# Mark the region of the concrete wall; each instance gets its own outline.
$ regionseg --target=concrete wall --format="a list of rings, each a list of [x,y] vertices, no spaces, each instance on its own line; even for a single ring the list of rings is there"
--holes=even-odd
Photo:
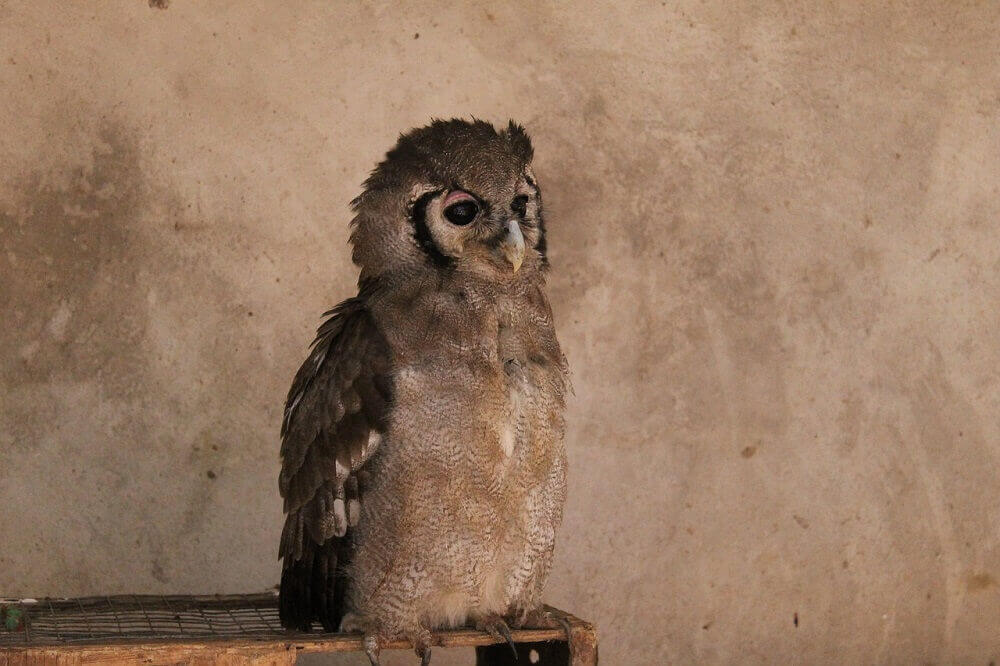
[[[577,389],[570,408],[571,494],[548,598],[598,623],[606,663],[981,663],[1000,658],[1000,343],[1000,6],[994,3],[833,3],[629,2],[599,8],[567,3],[442,3],[403,10],[388,4],[232,2],[82,3],[0,0],[0,420],[0,595],[256,591],[278,581],[277,429],[283,396],[323,310],[353,292],[356,273],[347,253],[347,201],[399,132],[439,115],[521,120],[532,131],[549,216],[552,302]]]

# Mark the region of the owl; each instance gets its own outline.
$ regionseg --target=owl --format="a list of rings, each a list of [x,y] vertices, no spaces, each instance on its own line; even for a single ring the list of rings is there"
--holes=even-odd
[[[308,631],[316,620],[327,630],[363,632],[366,653],[374,665],[388,640],[411,639],[422,664],[429,664],[432,630],[470,624],[510,643],[510,626],[553,626],[539,599],[550,568],[566,493],[566,455],[563,439],[567,365],[556,337],[544,281],[548,267],[541,194],[531,167],[533,148],[524,128],[512,122],[503,129],[482,121],[439,120],[403,135],[371,174],[354,202],[350,240],[360,273],[358,295],[330,309],[288,393],[282,426],[280,487],[286,515],[281,540],[280,619],[286,628]]]

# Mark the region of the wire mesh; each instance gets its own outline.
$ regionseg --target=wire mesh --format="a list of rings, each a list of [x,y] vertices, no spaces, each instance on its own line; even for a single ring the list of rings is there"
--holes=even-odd
[[[258,640],[287,636],[279,621],[276,595],[271,594],[254,595],[184,596],[130,595],[0,602],[4,616],[19,620],[0,624],[0,647],[83,643],[141,639],[164,640],[244,638]]]

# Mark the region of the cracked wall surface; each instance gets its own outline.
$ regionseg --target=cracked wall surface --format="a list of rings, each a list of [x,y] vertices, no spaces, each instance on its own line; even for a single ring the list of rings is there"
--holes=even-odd
[[[432,3],[405,9],[389,3],[155,1],[99,4],[0,0],[0,499],[0,596],[259,591],[278,581],[277,433],[283,397],[323,310],[354,293],[355,272],[347,246],[348,200],[399,133],[432,117],[469,116],[523,122],[535,139],[535,169],[545,194],[551,271],[549,291],[576,390],[569,406],[570,496],[547,598],[598,624],[606,663],[983,663],[1000,659],[1000,344],[1000,6],[994,3],[832,3],[626,2],[600,7],[573,3]],[[469,655],[437,652],[434,663],[458,663]]]

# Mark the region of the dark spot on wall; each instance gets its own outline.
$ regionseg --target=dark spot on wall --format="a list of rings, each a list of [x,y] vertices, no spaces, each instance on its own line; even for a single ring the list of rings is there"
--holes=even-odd
[[[757,450],[757,446],[745,446],[740,453],[742,457],[748,459],[752,457],[756,454]]]
[[[164,10],[169,7],[170,0],[148,0],[149,7]]]
[[[174,79],[173,88],[179,98],[183,100],[190,99],[191,91],[185,76],[181,75]]]
[[[970,592],[976,592],[996,586],[996,580],[988,573],[983,572],[969,575],[966,580],[967,586],[967,590]]]
[[[206,473],[207,477],[212,480],[216,479],[217,477],[216,473],[212,470],[208,470]]]
[[[852,391],[841,400],[841,407],[836,420],[839,431],[837,438],[839,452],[843,455],[848,455],[854,451],[857,446],[861,430],[861,425],[864,421],[864,417],[866,413],[864,402],[856,391]]]
[[[143,296],[136,291],[136,276],[142,269],[143,244],[133,231],[147,192],[140,165],[137,138],[125,129],[110,124],[101,129],[89,149],[92,153],[89,165],[42,170],[27,174],[19,184],[17,201],[0,210],[0,279],[7,287],[0,291],[0,307],[8,321],[0,332],[0,345],[15,352],[0,357],[0,365],[8,387],[60,378],[82,379],[98,376],[124,390],[131,374],[126,369],[140,364],[140,345],[147,323]]]
[[[159,560],[153,560],[151,568],[151,574],[156,581],[163,583],[167,583],[169,580],[165,573],[162,565]]]
[[[600,94],[592,94],[587,100],[582,110],[584,117],[591,120],[607,116],[607,102]]]

